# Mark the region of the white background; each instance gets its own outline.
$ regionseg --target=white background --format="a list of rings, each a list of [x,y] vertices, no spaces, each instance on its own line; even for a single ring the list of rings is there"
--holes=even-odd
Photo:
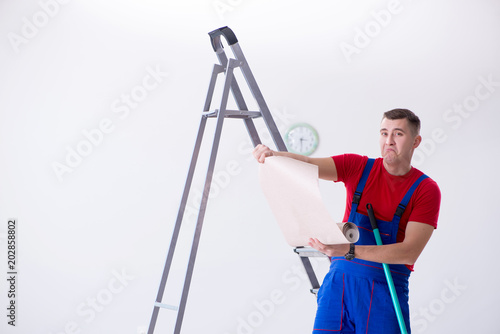
[[[398,107],[413,109],[421,118],[424,144],[414,155],[414,165],[436,180],[443,192],[439,226],[416,265],[409,285],[413,333],[499,333],[497,301],[500,295],[495,276],[498,226],[498,163],[500,87],[500,2],[492,0],[336,1],[265,1],[261,0],[177,1],[25,1],[1,0],[0,5],[0,266],[7,277],[7,219],[18,218],[18,268],[16,328],[7,325],[7,280],[0,279],[1,332],[40,334],[81,333],[144,333],[148,325],[185,180],[212,67],[218,61],[209,43],[208,31],[227,25],[233,29],[282,134],[293,123],[306,122],[317,128],[321,141],[315,157],[351,152],[378,157],[378,125],[384,111]],[[257,182],[257,165],[250,156],[251,147],[245,128],[239,119],[225,122],[216,168],[216,183],[208,207],[183,327],[183,333],[310,333],[316,308],[299,260],[283,240]],[[176,305],[184,272],[182,263],[191,242],[196,198],[191,197],[179,244],[179,251],[164,302]],[[345,194],[343,184],[319,184],[334,219],[342,220]],[[193,190],[200,193],[213,129],[210,122]],[[67,165],[69,151],[79,149],[86,154],[58,177],[53,165]],[[170,333],[173,327],[171,311],[161,309],[157,333]],[[134,93],[140,99],[131,109],[121,99]],[[328,266],[325,260],[316,263],[320,276]],[[94,133],[94,143],[90,147],[84,133]],[[158,82],[148,76],[150,71],[159,71]],[[104,121],[106,133],[95,132]],[[145,79],[150,90],[141,87]]]

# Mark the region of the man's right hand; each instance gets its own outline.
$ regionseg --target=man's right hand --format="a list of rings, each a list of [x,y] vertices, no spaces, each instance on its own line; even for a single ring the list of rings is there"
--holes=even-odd
[[[265,158],[271,156],[275,155],[275,152],[273,151],[268,147],[262,144],[258,144],[254,149],[253,151],[253,155],[255,158],[259,163],[263,163],[265,162]]]

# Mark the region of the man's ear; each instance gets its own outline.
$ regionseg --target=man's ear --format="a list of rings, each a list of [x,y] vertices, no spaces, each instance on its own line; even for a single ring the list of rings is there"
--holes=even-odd
[[[415,138],[413,146],[414,150],[415,149],[419,146],[422,140],[422,137],[419,135],[418,134]]]

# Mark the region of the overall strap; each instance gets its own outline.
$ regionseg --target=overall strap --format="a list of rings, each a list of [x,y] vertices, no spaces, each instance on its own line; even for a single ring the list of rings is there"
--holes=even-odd
[[[366,183],[369,175],[374,163],[375,159],[373,159],[369,158],[365,166],[361,177],[358,183],[355,193],[354,192],[351,208],[350,214],[349,221],[353,221],[353,215],[356,213],[359,202]]]
[[[421,182],[428,177],[427,175],[423,174],[416,180],[407,192],[398,206],[395,213],[393,218],[393,222],[399,222],[399,221],[405,210],[408,203],[414,192]]]

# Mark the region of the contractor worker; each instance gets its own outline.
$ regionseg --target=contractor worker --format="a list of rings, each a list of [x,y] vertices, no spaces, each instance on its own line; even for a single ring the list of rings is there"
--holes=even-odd
[[[382,263],[389,264],[407,329],[410,334],[408,295],[408,281],[414,265],[437,226],[441,197],[440,190],[436,182],[411,165],[412,155],[421,142],[419,118],[411,111],[406,109],[394,109],[384,113],[380,126],[380,142],[381,158],[374,159],[354,154],[346,154],[323,158],[313,158],[287,152],[274,151],[263,145],[258,145],[252,153],[259,163],[264,163],[267,156],[285,156],[317,165],[321,179],[345,183],[347,196],[346,207],[343,221],[356,223],[360,232],[360,239],[354,244],[326,245],[311,235],[310,246],[331,257],[331,265],[318,293],[318,306],[312,334],[329,333],[377,333],[384,334],[401,333],[383,269]],[[384,245],[377,246],[367,212],[367,203],[372,205]]]

